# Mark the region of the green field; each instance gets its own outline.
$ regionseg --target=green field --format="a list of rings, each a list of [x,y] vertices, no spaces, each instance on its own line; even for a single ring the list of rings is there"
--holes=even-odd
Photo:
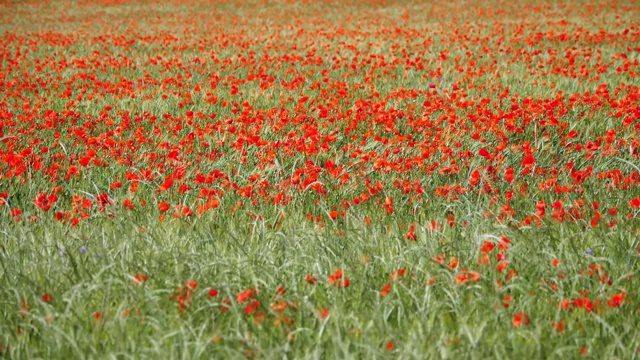
[[[635,1],[313,1],[128,1],[124,0],[34,1],[0,0],[0,358],[23,359],[129,358],[186,359],[382,358],[633,359],[640,357],[640,5]]]

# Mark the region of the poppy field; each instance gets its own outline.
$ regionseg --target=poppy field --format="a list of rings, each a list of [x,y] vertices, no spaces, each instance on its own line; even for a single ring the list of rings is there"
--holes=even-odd
[[[0,358],[419,358],[636,358],[640,357],[640,5],[635,1],[448,1],[420,2],[396,0],[329,1],[80,0],[6,1],[0,4]]]

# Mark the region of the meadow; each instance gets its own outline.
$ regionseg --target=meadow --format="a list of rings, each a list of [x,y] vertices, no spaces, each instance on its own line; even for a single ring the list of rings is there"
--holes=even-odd
[[[640,5],[635,1],[404,1],[400,0],[318,1],[3,0],[0,9],[0,358],[31,359],[91,358],[254,359],[311,358],[632,359],[640,357]]]

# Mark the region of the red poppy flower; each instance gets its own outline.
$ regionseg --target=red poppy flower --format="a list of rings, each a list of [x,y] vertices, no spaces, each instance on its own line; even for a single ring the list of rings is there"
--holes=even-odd
[[[526,313],[521,311],[515,314],[512,321],[514,327],[518,328],[523,325],[527,327],[530,323],[530,321],[527,314]]]
[[[389,283],[387,283],[380,292],[381,297],[386,297],[389,293],[391,288],[391,284]]]
[[[158,208],[161,213],[165,213],[166,212],[170,209],[170,205],[166,202],[161,202],[159,203],[158,204]]]
[[[195,290],[197,288],[197,284],[195,280],[187,280],[185,284],[186,287],[191,290]]]
[[[51,295],[49,293],[45,293],[42,297],[42,301],[46,303],[51,303],[53,299]]]
[[[395,281],[393,280],[398,280],[402,279],[405,275],[406,273],[406,269],[402,268],[395,270],[391,273],[390,278],[390,280]]]
[[[395,347],[395,346],[394,342],[390,341],[386,344],[386,347],[387,351],[392,352]]]
[[[350,279],[349,278],[343,277],[343,273],[342,269],[337,269],[334,273],[330,275],[328,279],[328,283],[331,285],[335,285],[340,288],[344,287],[345,288],[349,287],[350,283]]]
[[[329,317],[330,313],[329,309],[324,308],[319,310],[319,318],[323,320],[325,320]]]
[[[565,328],[565,324],[564,320],[560,320],[560,321],[552,323],[552,327],[554,328],[557,333],[564,333]]]
[[[613,295],[612,296],[608,301],[607,299],[607,305],[611,308],[615,308],[621,306],[624,301],[626,293],[625,291],[620,292],[622,293],[617,293]]]
[[[35,205],[44,211],[48,211],[54,203],[58,201],[58,199],[57,195],[53,193],[47,196],[47,194],[45,193],[40,193],[33,201]]]
[[[479,281],[481,276],[480,273],[474,271],[468,270],[461,270],[455,277],[455,283],[458,284],[464,284],[471,281],[471,282],[475,282]]]
[[[528,167],[534,164],[535,164],[535,159],[533,155],[529,154],[530,155],[526,155],[522,160],[521,165],[525,167]]]
[[[239,303],[242,303],[250,299],[254,298],[255,295],[254,290],[250,289],[245,290],[237,294],[237,299],[235,300]]]
[[[143,274],[139,273],[138,273],[134,276],[133,283],[137,285],[141,285],[148,280],[147,276]]]

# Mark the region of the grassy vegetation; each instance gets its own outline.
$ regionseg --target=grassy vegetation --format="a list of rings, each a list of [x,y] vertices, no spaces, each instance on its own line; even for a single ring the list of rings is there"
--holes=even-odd
[[[637,358],[640,350],[639,312],[640,114],[638,76],[640,41],[640,8],[633,2],[453,2],[418,5],[407,1],[223,1],[51,1],[43,2],[6,1],[0,7],[0,357],[13,358],[600,358]]]

